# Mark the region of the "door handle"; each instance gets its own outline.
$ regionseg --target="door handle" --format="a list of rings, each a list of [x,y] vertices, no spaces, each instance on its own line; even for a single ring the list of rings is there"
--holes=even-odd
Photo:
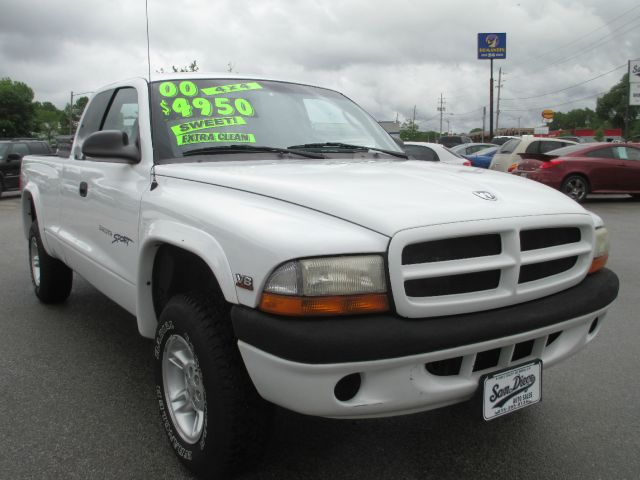
[[[86,182],[81,182],[79,186],[79,193],[81,197],[86,197],[87,195],[88,190],[88,186]]]

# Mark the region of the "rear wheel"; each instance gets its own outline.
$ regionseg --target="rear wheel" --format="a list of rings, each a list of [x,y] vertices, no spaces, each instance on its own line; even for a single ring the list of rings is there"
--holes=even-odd
[[[156,394],[163,426],[175,453],[190,470],[206,478],[225,478],[247,468],[259,460],[269,433],[273,407],[261,398],[253,386],[241,358],[231,326],[228,305],[221,301],[215,302],[208,293],[179,294],[169,300],[160,317],[155,340]]]
[[[71,291],[73,274],[72,270],[59,260],[49,255],[44,248],[40,236],[37,222],[34,221],[31,226],[28,241],[30,269],[31,277],[36,295],[43,303],[61,303],[67,299]]]
[[[586,178],[580,175],[571,175],[565,179],[561,187],[561,191],[571,198],[578,202],[582,202],[586,197],[589,192],[589,184]]]

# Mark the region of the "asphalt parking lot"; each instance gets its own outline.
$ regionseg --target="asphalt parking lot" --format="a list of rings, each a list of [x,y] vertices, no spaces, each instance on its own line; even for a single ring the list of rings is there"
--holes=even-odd
[[[612,251],[608,266],[621,277],[621,294],[609,314],[598,338],[578,355],[544,373],[543,403],[491,422],[484,422],[475,405],[466,404],[432,412],[380,420],[341,421],[308,417],[278,410],[272,439],[261,466],[242,479],[492,479],[637,479],[640,475],[640,405],[639,366],[640,258],[638,244],[640,233],[640,203],[625,196],[592,198],[584,205],[603,217],[612,235]],[[139,337],[134,318],[76,275],[70,301],[60,306],[42,306],[33,294],[27,266],[27,250],[19,215],[18,195],[0,198],[0,479],[192,479],[176,460],[160,425],[155,404],[150,342]]]

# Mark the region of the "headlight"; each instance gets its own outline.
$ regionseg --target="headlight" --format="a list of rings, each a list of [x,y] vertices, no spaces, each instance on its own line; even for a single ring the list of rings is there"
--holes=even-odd
[[[383,258],[379,255],[361,255],[355,256],[327,257],[290,261],[277,268],[267,280],[260,304],[260,309],[266,312],[293,316],[316,315],[342,315],[388,311],[388,303],[385,271]]]
[[[595,244],[594,257],[588,273],[593,273],[601,269],[606,265],[608,258],[610,246],[609,235],[607,229],[603,227],[595,229]]]

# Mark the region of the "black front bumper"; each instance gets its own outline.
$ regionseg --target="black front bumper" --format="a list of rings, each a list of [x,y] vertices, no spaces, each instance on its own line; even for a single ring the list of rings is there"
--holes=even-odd
[[[532,301],[498,309],[459,315],[418,319],[408,319],[392,314],[339,317],[300,318],[273,316],[247,307],[233,306],[231,313],[233,324],[237,338],[261,350],[282,358],[301,363],[324,364],[379,360],[432,352],[518,334],[549,326],[598,311],[613,302],[618,295],[619,282],[616,274],[606,268],[588,276],[578,285],[553,295]]]

